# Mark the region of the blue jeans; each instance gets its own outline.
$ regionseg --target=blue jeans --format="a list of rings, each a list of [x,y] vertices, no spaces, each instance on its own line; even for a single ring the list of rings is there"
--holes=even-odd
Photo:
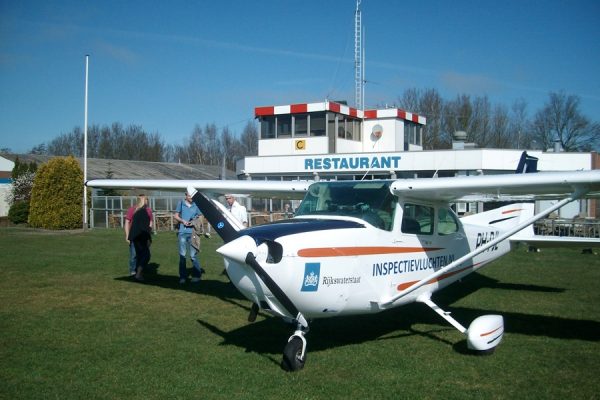
[[[137,263],[135,248],[132,240],[129,245],[129,274],[136,273],[136,261]]]
[[[197,257],[198,251],[191,244],[191,233],[178,233],[179,257],[179,276],[181,280],[187,278],[186,255],[189,248],[190,257],[192,262],[193,269],[192,267],[191,277],[198,278],[201,276],[201,269],[199,261]]]

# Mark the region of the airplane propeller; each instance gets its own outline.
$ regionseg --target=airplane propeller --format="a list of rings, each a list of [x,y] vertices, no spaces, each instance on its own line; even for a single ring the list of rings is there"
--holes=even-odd
[[[193,200],[206,218],[225,243],[232,241],[240,236],[238,231],[212,202],[211,200],[202,193],[197,191],[193,187],[189,187],[188,192],[192,197]]]
[[[308,330],[308,323],[302,314],[286,294],[264,269],[256,259],[255,254],[250,249],[256,250],[257,245],[254,239],[247,235],[243,235],[228,221],[226,217],[210,199],[190,186],[188,192],[205,217],[226,244],[217,250],[222,255],[238,262],[246,264],[252,269],[282,306],[296,322],[297,326],[296,331],[289,339],[283,353],[282,368],[288,371],[293,371],[303,368],[306,357],[306,342],[304,335]],[[255,319],[260,307],[254,302],[248,318],[252,323]]]

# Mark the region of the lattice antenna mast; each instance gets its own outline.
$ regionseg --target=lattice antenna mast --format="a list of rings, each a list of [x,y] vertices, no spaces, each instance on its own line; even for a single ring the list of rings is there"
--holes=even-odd
[[[361,12],[360,8],[361,0],[357,0],[356,4],[355,19],[355,47],[354,51],[355,67],[355,107],[358,109],[362,109],[364,100],[364,67],[363,69],[364,58],[362,46],[362,29]]]

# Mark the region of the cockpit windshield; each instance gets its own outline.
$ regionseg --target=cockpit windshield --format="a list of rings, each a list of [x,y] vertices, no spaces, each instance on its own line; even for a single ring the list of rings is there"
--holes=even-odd
[[[317,182],[311,185],[304,199],[296,212],[295,216],[316,215],[345,216],[359,218],[378,228],[390,231],[392,229],[394,212],[397,202],[396,198],[390,191],[389,187],[392,181],[339,181]]]

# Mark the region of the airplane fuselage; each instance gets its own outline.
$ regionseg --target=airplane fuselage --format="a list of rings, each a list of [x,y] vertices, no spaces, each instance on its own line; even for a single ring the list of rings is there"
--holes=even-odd
[[[484,245],[503,232],[503,228],[458,223],[457,231],[442,235],[434,228],[430,234],[418,234],[404,233],[398,228],[387,231],[373,226],[358,218],[346,217],[304,217],[247,229],[241,233],[252,238],[258,245],[254,252],[256,259],[302,313],[306,318],[323,318],[341,315],[372,313],[391,307],[385,302],[408,287],[478,247]],[[278,316],[291,317],[250,267],[242,260],[225,256],[225,266],[234,285],[250,300],[259,305],[261,309]],[[395,301],[391,306],[397,306],[413,302],[420,295],[425,292],[433,293],[510,251],[510,243],[504,241],[463,263],[452,271],[435,279],[414,292]],[[280,258],[272,260],[271,254],[273,247],[266,242],[275,243],[281,250]],[[402,215],[396,215],[394,227],[401,227]]]

